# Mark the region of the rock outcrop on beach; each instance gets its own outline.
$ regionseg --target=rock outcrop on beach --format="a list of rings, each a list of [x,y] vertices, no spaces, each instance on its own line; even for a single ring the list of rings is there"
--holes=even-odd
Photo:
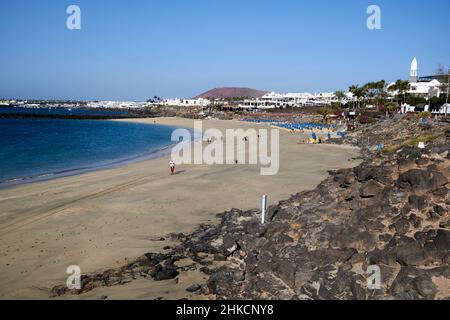
[[[363,128],[347,137],[347,141],[360,146],[364,162],[356,168],[331,171],[329,177],[313,190],[296,194],[289,199],[269,208],[267,222],[262,226],[259,210],[242,211],[235,208],[220,215],[222,219],[219,225],[202,226],[190,235],[171,235],[179,240],[179,244],[162,253],[149,253],[123,268],[83,277],[81,293],[99,286],[119,284],[144,276],[158,280],[174,278],[181,272],[194,269],[199,270],[209,276],[207,283],[193,286],[190,290],[220,299],[439,299],[450,298],[450,194],[449,189],[450,167],[450,131],[447,124],[442,122],[426,126],[421,126],[416,118],[400,117]],[[375,289],[368,286],[369,266],[380,268],[380,287]],[[176,261],[189,258],[193,261],[188,267],[177,267]],[[68,292],[64,286],[54,287],[53,294],[60,295]],[[378,155],[372,146],[383,143],[383,153]],[[423,150],[416,146],[422,141],[426,142]]]

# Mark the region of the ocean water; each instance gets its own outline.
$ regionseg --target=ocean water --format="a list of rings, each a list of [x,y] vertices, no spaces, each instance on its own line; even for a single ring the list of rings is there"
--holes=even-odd
[[[71,175],[153,157],[166,151],[170,153],[171,135],[174,128],[169,126],[153,125],[111,121],[44,119],[0,119],[0,187],[21,183],[43,180],[65,175]]]
[[[79,109],[73,108],[75,109],[59,108],[35,108],[13,107],[0,107],[0,114],[24,114],[47,115],[126,115],[130,114],[126,111],[120,111],[97,109]]]

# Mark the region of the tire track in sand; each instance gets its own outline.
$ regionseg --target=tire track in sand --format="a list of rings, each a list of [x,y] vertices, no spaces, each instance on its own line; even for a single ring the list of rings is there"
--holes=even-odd
[[[37,212],[30,214],[33,216],[25,218],[16,220],[6,225],[0,227],[0,235],[3,236],[26,226],[33,223],[38,222],[63,211],[67,209],[80,202],[94,199],[105,195],[123,190],[129,188],[144,184],[153,181],[144,177],[121,184],[96,192],[78,198],[56,206],[50,209],[40,213],[38,209]]]

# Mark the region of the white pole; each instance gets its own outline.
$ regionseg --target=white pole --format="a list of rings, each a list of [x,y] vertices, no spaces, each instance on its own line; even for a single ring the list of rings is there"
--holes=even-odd
[[[450,69],[448,70],[447,85],[447,93],[446,98],[445,113],[445,117],[447,117],[448,109],[448,99],[449,95],[450,81]]]
[[[265,222],[265,216],[267,208],[268,201],[267,199],[267,195],[263,195],[261,201],[261,210],[262,214],[261,215],[261,224],[264,224]]]

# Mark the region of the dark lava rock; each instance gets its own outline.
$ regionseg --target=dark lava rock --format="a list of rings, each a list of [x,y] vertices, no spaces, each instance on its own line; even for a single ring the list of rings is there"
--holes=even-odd
[[[223,269],[218,270],[210,276],[207,282],[207,285],[211,292],[215,294],[221,294],[219,295],[229,296],[229,294],[234,290],[229,286],[232,286],[233,282],[233,273],[229,270]]]
[[[223,244],[220,251],[224,257],[227,257],[231,255],[235,252],[240,249],[240,248],[239,244],[235,241],[231,239],[230,240]]]
[[[144,255],[146,256],[147,260],[141,259],[140,263],[138,264],[151,267],[155,266],[165,259],[166,256],[160,254],[148,253]]]
[[[395,246],[390,248],[391,251],[395,253],[396,257],[396,261],[402,265],[406,266],[411,265],[418,265],[424,262],[426,258],[424,249],[422,247],[415,239],[404,236],[401,236],[396,239],[394,237]]]
[[[427,216],[427,220],[429,221],[436,222],[434,221],[439,221],[440,219],[440,215],[435,212],[431,210],[431,211],[428,212]]]
[[[444,175],[442,173],[435,171],[420,169],[414,169],[400,174],[398,184],[401,188],[408,189],[425,191],[429,191],[437,189],[444,185],[448,182]]]
[[[429,161],[430,160],[423,158],[419,158],[421,159],[416,160],[416,164],[419,166],[423,166],[426,165]]]
[[[414,208],[420,210],[424,209],[425,208],[427,204],[426,201],[426,197],[424,196],[411,195],[408,199],[408,203]]]
[[[361,182],[370,180],[374,180],[378,177],[380,176],[381,168],[368,166],[370,167],[362,166],[360,166],[356,168],[355,167],[354,171],[359,182],[360,181]]]
[[[191,292],[195,292],[201,289],[201,285],[197,284],[194,284],[192,285],[187,288],[186,287],[186,291]]]
[[[450,190],[446,187],[445,186],[443,187],[438,189],[434,191],[433,190],[433,195],[438,198],[445,200],[447,197],[450,201]],[[450,152],[449,153],[450,155]]]
[[[409,230],[410,225],[407,219],[403,218],[400,219],[392,225],[394,229],[395,229],[397,234],[401,235],[402,234],[406,234]]]
[[[371,180],[363,184],[361,188],[360,189],[360,196],[363,198],[369,198],[373,197],[381,192],[382,188],[376,181]]]
[[[210,275],[212,273],[212,269],[211,271],[208,267],[204,266],[205,267],[202,267],[198,270],[200,271],[207,275]]]
[[[421,298],[421,296],[417,291],[417,287],[413,281],[414,278],[410,277],[410,275],[407,268],[402,268],[401,270],[393,282],[389,290],[390,295],[399,300],[417,300]]]
[[[439,226],[440,226],[440,228],[446,229],[450,229],[450,217],[442,221],[441,222]]]
[[[438,205],[437,205],[433,206],[434,213],[435,212],[440,216],[441,216],[447,212],[447,210],[446,210],[442,207]]]
[[[436,236],[434,240],[434,244],[441,255],[444,255],[450,252],[450,231],[446,230],[438,230]]]
[[[162,268],[157,272],[156,273],[154,277],[153,277],[155,281],[159,281],[172,279],[178,276],[179,274],[179,272],[173,267],[165,267],[163,268]]]
[[[415,214],[410,214],[408,218],[409,223],[415,228],[420,228],[420,227],[422,223],[422,219],[421,219]]]
[[[388,242],[392,239],[392,235],[388,234],[383,234],[379,235],[379,240],[383,242]]]
[[[438,292],[436,286],[433,282],[430,277],[426,276],[419,276],[413,280],[413,284],[418,293],[424,298],[429,300],[433,299],[437,292]]]

